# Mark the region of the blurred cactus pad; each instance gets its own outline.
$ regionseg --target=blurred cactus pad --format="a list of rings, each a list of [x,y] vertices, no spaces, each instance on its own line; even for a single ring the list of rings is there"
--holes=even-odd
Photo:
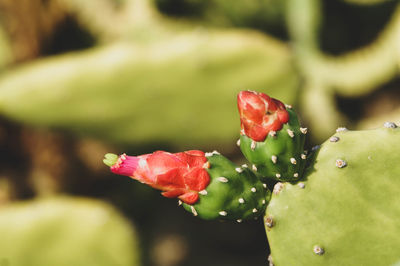
[[[102,137],[114,143],[134,144],[158,141],[177,145],[190,143],[194,141],[200,145],[206,145],[211,140],[227,144],[236,134],[235,99],[234,95],[241,89],[250,87],[255,88],[269,87],[273,94],[290,102],[294,100],[298,79],[291,61],[289,50],[283,43],[255,31],[231,29],[216,29],[187,25],[161,18],[147,1],[127,1],[134,11],[128,15],[140,20],[126,29],[129,33],[86,50],[73,52],[32,61],[5,72],[0,76],[0,106],[1,114],[25,123],[44,126],[68,129],[80,134],[89,134]]]
[[[87,133],[121,143],[150,142],[156,140],[170,142],[174,144],[196,142],[203,145],[210,139],[225,141],[235,137],[237,123],[235,115],[235,95],[239,88],[248,87],[261,87],[267,84],[282,98],[293,100],[293,96],[289,96],[288,91],[294,92],[297,78],[292,69],[286,50],[277,43],[257,34],[243,35],[239,32],[213,32],[201,31],[179,35],[169,40],[154,43],[143,46],[130,43],[120,43],[83,52],[46,59],[22,67],[4,75],[0,82],[0,109],[3,114],[23,122],[39,125],[70,129],[78,133]],[[265,72],[270,67],[272,71]],[[282,93],[277,91],[283,88]]]
[[[39,23],[21,23],[12,11],[19,10],[18,16],[24,17],[22,9],[6,7],[0,30],[0,66],[3,70],[0,75],[0,114],[21,122],[47,127],[67,129],[76,133],[98,136],[115,143],[139,145],[156,141],[182,147],[194,142],[203,147],[215,143],[227,146],[236,135],[236,121],[233,96],[240,90],[251,88],[265,92],[290,104],[296,105],[313,129],[312,136],[319,140],[326,138],[337,125],[346,125],[352,117],[352,113],[343,113],[336,104],[337,96],[350,99],[367,96],[398,76],[398,42],[400,14],[398,1],[361,0],[346,0],[343,8],[350,6],[360,7],[355,14],[368,14],[368,21],[379,21],[381,29],[376,31],[374,38],[369,35],[368,42],[337,55],[323,51],[320,35],[329,36],[329,30],[323,28],[325,10],[319,0],[255,1],[234,1],[216,0],[202,1],[132,0],[118,1],[106,0],[96,1],[52,0],[50,5],[42,5],[40,1],[32,1],[30,8],[36,8]],[[40,57],[40,43],[52,38],[59,22],[72,17],[83,35],[87,34],[90,41],[74,44],[64,49],[69,52],[54,52],[45,57]],[[41,30],[48,35],[24,41],[24,30],[37,24],[42,26],[32,32]],[[38,48],[24,57],[16,49],[38,42]],[[18,27],[11,33],[7,30],[10,24]],[[20,40],[14,36],[19,28],[22,32]],[[319,116],[314,116],[315,106],[319,111]]]
[[[54,198],[42,199],[11,204],[0,208],[0,233],[1,237],[0,250],[0,265],[25,266],[51,266],[55,265],[66,266],[107,266],[111,265],[130,266],[139,266],[139,253],[135,234],[131,225],[117,211],[107,204],[99,201],[82,198],[58,197]]]

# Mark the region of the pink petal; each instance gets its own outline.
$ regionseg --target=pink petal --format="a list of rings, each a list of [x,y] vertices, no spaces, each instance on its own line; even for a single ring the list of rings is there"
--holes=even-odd
[[[111,166],[111,171],[116,174],[128,176],[133,176],[134,173],[138,167],[138,164],[139,158],[135,156],[128,156],[124,154],[118,158],[118,159],[115,165]]]

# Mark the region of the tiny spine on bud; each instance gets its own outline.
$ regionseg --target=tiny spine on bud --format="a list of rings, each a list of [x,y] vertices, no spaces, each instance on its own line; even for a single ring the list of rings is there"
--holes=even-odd
[[[252,149],[250,150],[255,150],[256,146],[256,142],[254,141],[252,141],[251,144],[250,148]]]
[[[206,151],[205,156],[208,157],[215,155],[219,155],[221,154],[217,151],[215,150],[211,152],[207,152]]]
[[[194,216],[197,216],[198,214],[195,208],[193,207],[195,206],[190,206],[192,212]]]
[[[294,137],[294,132],[292,130],[288,129],[287,130],[288,135],[292,138]]]
[[[290,157],[290,161],[292,164],[296,164],[297,163],[296,159],[292,157],[291,159]]]
[[[220,210],[219,215],[223,216],[227,216],[227,212],[225,211],[221,211]]]
[[[199,194],[203,195],[207,195],[209,193],[205,190],[201,190],[200,192],[199,190]]]
[[[271,158],[272,161],[275,165],[277,162],[277,156],[276,155],[272,155]]]
[[[229,181],[226,177],[218,177],[217,179],[219,182],[226,183]]]

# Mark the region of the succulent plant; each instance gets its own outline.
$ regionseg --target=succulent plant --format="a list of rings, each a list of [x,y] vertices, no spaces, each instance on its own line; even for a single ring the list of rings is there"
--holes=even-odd
[[[399,199],[400,177],[400,130],[395,123],[386,122],[382,128],[366,131],[351,131],[345,128],[338,128],[337,132],[320,146],[315,146],[307,157],[304,151],[304,141],[307,130],[301,127],[294,111],[291,107],[262,93],[244,90],[238,94],[238,103],[241,125],[240,147],[244,155],[254,165],[239,167],[217,152],[207,153],[192,151],[174,154],[158,151],[152,154],[133,156],[107,154],[105,161],[114,173],[126,175],[164,191],[163,196],[181,198],[185,209],[204,219],[225,219],[239,221],[264,215],[264,223],[271,250],[269,258],[270,265],[393,265],[400,260],[398,249],[400,229],[398,222],[400,218]],[[272,196],[265,182],[274,184]]]
[[[266,185],[261,182],[246,166],[239,167],[217,152],[206,153],[196,150],[193,150],[174,154],[162,151],[157,151],[153,153],[139,156],[132,156],[107,154],[104,162],[111,167],[111,171],[117,174],[129,176],[154,188],[162,190],[162,195],[171,198],[177,197],[185,209],[204,219],[221,219],[242,221],[242,220],[261,216],[264,212],[270,193]]]
[[[241,134],[239,144],[242,152],[248,161],[254,165],[253,169],[261,174],[263,180],[267,178],[286,181],[295,180],[299,179],[304,168],[306,156],[303,149],[307,128],[300,127],[297,116],[290,105],[286,108],[283,103],[264,94],[250,91],[241,91],[238,96],[238,107],[240,115],[241,127]]]
[[[0,232],[2,240],[0,244],[0,265],[31,266],[45,266],[56,265],[65,266],[69,265],[82,266],[95,265],[99,266],[118,265],[136,266],[140,265],[140,247],[133,227],[122,214],[109,204],[104,202],[87,198],[61,196],[22,201],[0,207]]]

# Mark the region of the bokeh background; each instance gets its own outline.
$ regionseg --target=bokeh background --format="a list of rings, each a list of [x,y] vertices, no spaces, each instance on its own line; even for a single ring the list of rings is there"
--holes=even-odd
[[[239,122],[236,107],[236,93],[244,89],[262,91],[295,107],[310,132],[307,142],[310,147],[329,137],[338,126],[345,126],[352,130],[374,128],[386,121],[400,122],[400,2],[394,0],[77,0],[0,0],[0,266],[51,265],[153,265],[157,266],[198,265],[238,266],[247,265],[266,265],[269,249],[262,222],[258,220],[240,224],[215,221],[200,221],[179,207],[176,200],[162,198],[159,193],[125,177],[112,175],[102,161],[105,152],[124,153],[137,155],[161,149],[173,152],[192,149],[217,150],[236,162],[242,163],[243,159],[235,144],[239,133]]]

